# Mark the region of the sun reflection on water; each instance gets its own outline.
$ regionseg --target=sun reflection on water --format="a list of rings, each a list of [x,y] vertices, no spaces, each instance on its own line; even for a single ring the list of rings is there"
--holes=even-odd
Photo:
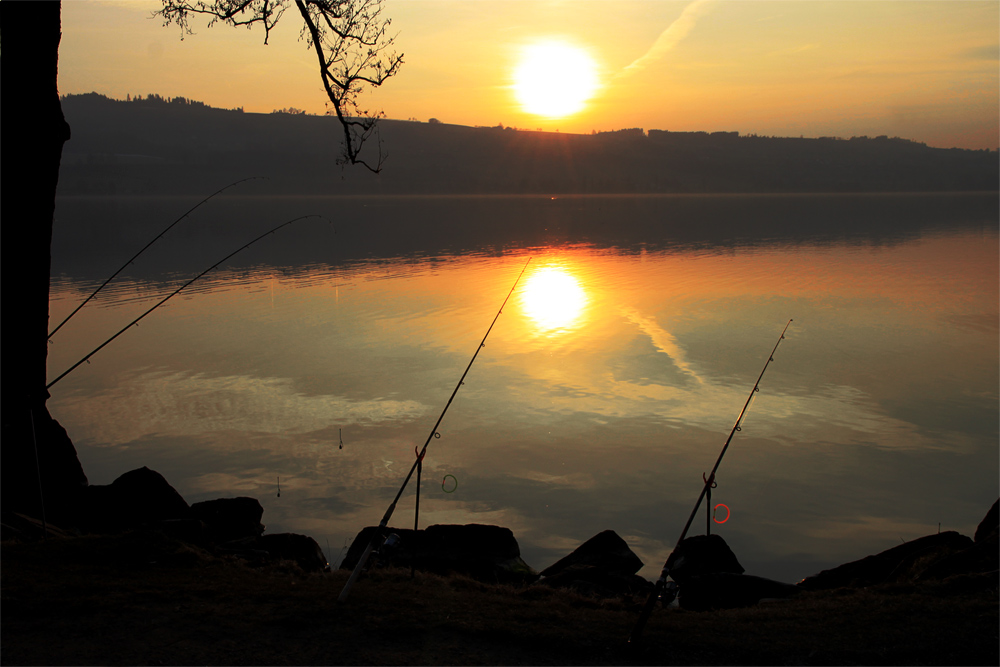
[[[539,268],[529,276],[521,293],[521,301],[525,312],[534,323],[540,333],[548,335],[564,332],[575,327],[580,319],[588,300],[586,293],[577,278],[564,268],[557,266]]]

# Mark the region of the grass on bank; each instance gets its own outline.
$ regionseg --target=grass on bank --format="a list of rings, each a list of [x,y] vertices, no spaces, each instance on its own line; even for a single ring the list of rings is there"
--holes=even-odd
[[[29,543],[4,542],[0,551],[2,664],[276,664],[312,665],[331,664],[897,664],[1000,665],[997,591],[957,594],[944,587],[896,587],[804,593],[792,600],[765,602],[753,608],[700,613],[657,608],[646,629],[643,644],[631,652],[623,646],[643,601],[602,601],[538,585],[525,588],[487,585],[461,576],[444,577],[405,570],[377,570],[357,583],[347,603],[335,602],[348,574],[307,575],[290,563],[254,570],[235,560],[221,559],[151,531],[116,536],[94,536]]]

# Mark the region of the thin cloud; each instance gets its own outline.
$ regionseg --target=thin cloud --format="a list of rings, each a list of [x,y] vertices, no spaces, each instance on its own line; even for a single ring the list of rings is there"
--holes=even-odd
[[[675,337],[657,324],[655,318],[644,317],[635,309],[623,308],[623,312],[627,319],[638,326],[643,333],[647,335],[658,350],[670,357],[679,370],[693,377],[700,383],[704,383],[704,381],[686,360],[686,355],[683,349],[679,346]]]
[[[697,21],[705,12],[711,0],[696,0],[685,8],[679,17],[665,30],[661,34],[649,50],[618,73],[618,77],[624,76],[638,72],[654,62],[661,59],[681,41],[694,27]]]

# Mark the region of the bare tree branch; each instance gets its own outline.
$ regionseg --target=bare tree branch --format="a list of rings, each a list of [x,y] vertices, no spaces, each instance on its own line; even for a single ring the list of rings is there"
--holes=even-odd
[[[403,55],[390,50],[396,38],[387,34],[392,20],[382,17],[382,0],[162,0],[164,7],[153,14],[161,17],[165,25],[175,24],[181,28],[182,38],[193,33],[190,26],[192,17],[207,15],[209,28],[219,21],[232,26],[263,26],[267,45],[271,30],[293,2],[303,21],[301,35],[316,54],[322,83],[333,110],[327,112],[337,117],[344,132],[344,150],[338,164],[359,164],[376,173],[380,171],[386,156],[377,137],[377,120],[384,115],[361,109],[357,101],[366,86],[378,87],[397,73],[403,62]],[[378,145],[377,159],[373,163],[360,157],[363,145],[375,134]]]

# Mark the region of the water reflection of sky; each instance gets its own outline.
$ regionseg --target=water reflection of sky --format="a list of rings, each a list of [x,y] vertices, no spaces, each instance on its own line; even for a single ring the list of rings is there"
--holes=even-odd
[[[860,244],[632,251],[573,244],[412,260],[405,264],[372,260],[336,267],[318,265],[288,273],[265,268],[235,271],[194,296],[175,299],[54,388],[49,409],[70,431],[92,483],[104,483],[141,464],[161,471],[190,502],[233,494],[259,497],[268,529],[308,532],[336,559],[345,540],[380,518],[528,256],[532,263],[451,406],[425,461],[420,523],[498,523],[512,528],[528,562],[539,570],[602,529],[614,529],[632,544],[654,576],[677,536],[711,466],[785,321],[795,319],[719,472],[713,499],[731,508],[731,520],[719,527],[750,573],[790,580],[943,528],[970,533],[997,494],[998,281],[996,232],[931,234],[889,247]],[[144,308],[159,284],[135,281],[117,298],[82,312],[69,335],[50,346],[49,369],[59,372]],[[81,298],[81,286],[68,279],[57,283],[51,304],[54,322]],[[408,491],[392,523],[412,526],[413,492]],[[457,492],[446,495],[439,482],[446,473],[459,479]],[[704,513],[693,527],[704,531]]]

